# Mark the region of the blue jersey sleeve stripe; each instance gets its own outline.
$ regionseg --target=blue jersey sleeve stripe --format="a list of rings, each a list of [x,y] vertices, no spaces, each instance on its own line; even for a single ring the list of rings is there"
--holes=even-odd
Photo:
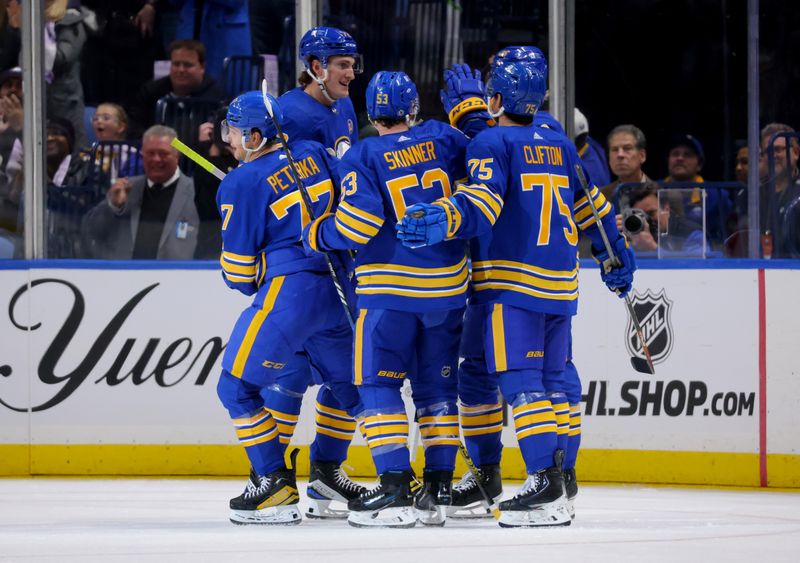
[[[355,207],[346,201],[342,201],[339,205],[339,209],[342,209],[353,216],[362,221],[371,224],[376,228],[380,229],[383,225],[384,219],[363,210]]]
[[[347,238],[351,240],[360,244],[365,244],[369,242],[370,238],[364,235],[355,232],[350,229],[340,221],[339,221],[338,216],[335,221],[336,228],[338,232]]]
[[[578,273],[578,265],[572,270],[552,270],[527,264],[520,262],[505,260],[493,260],[491,261],[479,261],[473,262],[473,271],[475,272],[496,269],[504,269],[523,272],[529,274],[554,279],[577,279]]]
[[[478,184],[465,185],[458,188],[456,193],[465,193],[474,195],[478,197],[490,206],[495,216],[499,216],[502,210],[503,201],[487,188]]]
[[[230,262],[239,264],[243,264],[255,263],[257,256],[241,255],[226,251],[223,251],[221,257]]]
[[[342,223],[351,229],[362,234],[364,236],[370,238],[374,236],[379,232],[380,228],[360,220],[352,215],[347,213],[346,210],[340,207],[336,213],[336,220]]]
[[[503,281],[555,292],[576,292],[578,287],[578,282],[577,278],[569,281],[554,281],[541,279],[531,275],[518,272],[508,271],[496,269],[497,270],[473,272],[473,279],[475,282],[486,281]]]
[[[593,214],[592,214],[583,221],[578,222],[578,226],[583,230],[595,224],[596,220]],[[598,215],[601,219],[607,215],[611,211],[612,207],[610,203],[606,199],[605,205],[598,209]]]
[[[460,191],[453,195],[453,197],[462,196],[475,207],[484,215],[491,225],[495,224],[497,217],[492,212],[490,208],[479,198],[466,192]]]
[[[420,276],[437,276],[454,274],[463,269],[466,265],[466,257],[462,257],[460,261],[455,265],[438,268],[428,268],[400,265],[388,263],[389,264],[366,264],[356,268],[356,274],[359,275],[363,273],[393,273]]]

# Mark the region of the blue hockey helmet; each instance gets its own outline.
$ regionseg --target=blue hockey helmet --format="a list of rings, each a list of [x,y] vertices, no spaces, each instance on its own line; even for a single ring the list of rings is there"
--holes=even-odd
[[[525,62],[533,64],[542,70],[546,78],[548,68],[546,59],[543,52],[538,47],[532,46],[509,46],[497,52],[494,57],[493,66],[501,65],[513,62]]]
[[[417,114],[419,110],[419,98],[416,86],[406,73],[401,71],[379,71],[371,79],[366,90],[366,105],[367,113],[370,119],[388,118],[393,119],[402,119],[407,116]]]
[[[235,127],[241,130],[244,142],[248,140],[252,129],[258,129],[265,140],[270,140],[277,137],[277,127],[267,111],[261,91],[250,91],[238,96],[230,103],[222,129],[223,139],[227,142],[227,127]],[[277,99],[268,94],[267,96],[272,106],[274,116],[279,122],[284,118]]]
[[[307,31],[301,39],[299,47],[299,56],[308,71],[310,68],[309,57],[315,57],[320,60],[323,68],[327,68],[329,56],[349,56],[355,59],[353,69],[356,74],[363,71],[362,57],[359,53],[355,40],[349,33],[332,27],[316,27]]]
[[[518,115],[533,115],[543,102],[547,88],[546,74],[537,65],[525,62],[508,62],[501,65],[493,65],[486,88],[487,97],[491,97],[501,93],[503,110],[508,113]]]

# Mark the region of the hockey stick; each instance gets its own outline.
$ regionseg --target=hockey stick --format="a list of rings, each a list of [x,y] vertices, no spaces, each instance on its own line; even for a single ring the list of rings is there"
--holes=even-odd
[[[172,147],[176,149],[185,156],[218,179],[223,180],[226,175],[209,161],[181,141],[176,137],[170,143]]]
[[[458,450],[462,457],[468,469],[476,481],[477,486],[483,498],[486,508],[487,514],[491,514],[495,519],[499,519],[500,513],[497,503],[494,503],[483,485],[481,481],[481,475],[479,470],[475,465],[468,453],[463,441],[459,441]]]
[[[621,262],[612,247],[605,231],[602,227],[601,219],[592,198],[587,182],[586,178],[580,165],[576,164],[575,169],[583,190],[586,194],[587,200],[600,232],[602,240],[609,258],[602,266],[607,273],[613,268],[622,266]],[[655,374],[655,370],[650,352],[645,339],[638,319],[633,306],[630,296],[626,294],[625,301],[629,314],[646,357],[646,360],[635,356],[630,358],[631,364],[636,371],[642,373]]]
[[[273,108],[267,94],[267,82],[264,78],[261,89],[263,101],[269,115],[276,127],[277,131],[277,137],[280,143],[289,165],[288,167],[301,195],[302,200],[311,221],[317,219],[313,211],[311,198],[307,190],[301,180],[296,169],[296,164],[292,156],[287,142],[284,136],[280,122],[275,118]],[[345,311],[345,315],[352,329],[355,331],[355,322],[343,287],[337,275],[333,262],[329,253],[323,253],[332,280],[341,303]]]

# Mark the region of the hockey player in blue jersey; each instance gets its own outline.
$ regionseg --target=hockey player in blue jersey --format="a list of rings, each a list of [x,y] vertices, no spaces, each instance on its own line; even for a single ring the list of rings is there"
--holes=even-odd
[[[354,145],[341,161],[342,198],[335,213],[321,217],[304,231],[304,241],[314,250],[357,249],[355,274],[359,314],[355,333],[354,378],[365,407],[364,431],[380,480],[380,485],[349,503],[349,522],[355,526],[412,527],[418,518],[424,524],[443,525],[446,506],[450,503],[452,478],[459,441],[456,378],[459,338],[468,285],[468,273],[464,242],[454,241],[422,251],[407,250],[396,238],[395,223],[410,205],[449,196],[458,180],[466,177],[464,157],[467,140],[461,132],[441,122],[429,121],[411,128],[412,118],[419,108],[416,87],[404,72],[381,71],[374,76],[367,87],[367,113],[380,134]],[[407,443],[409,425],[400,391],[405,379],[410,379],[425,456],[423,488],[412,497],[411,486],[413,479]]]
[[[340,158],[358,139],[357,119],[349,93],[349,83],[363,70],[362,61],[355,40],[346,32],[332,27],[316,27],[304,33],[299,46],[299,56],[306,68],[299,80],[300,86],[283,94],[280,98],[285,118],[283,129],[289,140],[308,139],[320,142],[334,155]]]
[[[282,129],[290,143],[302,140],[318,141],[333,155],[341,157],[358,138],[357,120],[349,94],[349,83],[361,69],[361,59],[355,41],[344,31],[327,27],[316,27],[306,32],[300,42],[298,53],[306,69],[301,78],[301,87],[288,91],[279,98],[283,114]],[[337,507],[366,490],[348,478],[341,465],[345,459],[356,425],[328,387],[322,384],[317,395],[315,411],[316,433],[310,449],[309,507],[306,514],[310,517],[327,518],[345,518],[348,511]],[[278,422],[281,443],[285,448],[290,443],[301,411],[303,397],[309,385],[322,383],[316,370],[312,368],[305,354],[301,353],[291,360],[272,385],[263,390],[264,402]]]
[[[590,195],[602,221],[598,226],[573,167],[581,164],[573,144],[565,136],[543,128],[529,127],[546,91],[546,75],[533,63],[517,62],[493,66],[487,90],[490,99],[489,110],[498,117],[498,125],[475,136],[467,150],[469,182],[448,199],[409,207],[397,230],[404,244],[416,249],[456,238],[475,238],[472,247],[473,270],[470,312],[480,320],[480,330],[473,331],[471,346],[483,352],[485,374],[497,374],[502,393],[511,406],[518,441],[529,477],[515,497],[500,503],[501,527],[569,525],[570,521],[562,470],[566,434],[558,428],[568,428],[564,373],[568,349],[569,318],[577,311],[577,243],[579,227],[592,238],[595,255],[602,262],[608,260],[599,229],[605,230],[623,265],[601,274],[608,287],[624,294],[630,290],[636,262],[614,223],[612,206],[594,186]]]
[[[493,500],[503,495],[500,465],[502,450],[501,434],[503,416],[496,377],[486,376],[482,354],[475,354],[468,344],[474,341],[473,333],[481,327],[481,321],[468,309],[466,316],[464,346],[460,352],[464,360],[460,366],[458,375],[462,431],[468,452],[476,465],[483,487]],[[445,71],[445,88],[440,95],[447,112],[456,126],[475,135],[495,124],[496,115],[490,114],[488,105],[484,102],[485,88],[478,71],[472,72],[468,66],[457,64]],[[569,352],[565,368],[565,382],[568,405],[559,404],[557,410],[562,422],[558,431],[562,442],[566,441],[563,467],[570,513],[574,516],[574,499],[577,494],[575,467],[581,434],[580,405],[582,388],[579,376],[572,359],[570,330]],[[468,472],[453,489],[453,501],[448,514],[454,517],[487,517],[483,496],[472,473]],[[520,61],[532,64],[547,77],[547,61],[540,49],[532,46],[511,46],[500,50],[494,56],[493,67]],[[533,117],[533,126],[546,128],[564,134],[562,125],[546,111],[538,110]],[[569,408],[569,428],[563,422],[565,408]]]
[[[362,411],[357,390],[351,383],[352,334],[322,256],[306,252],[301,243],[301,231],[309,219],[285,155],[278,144],[275,123],[267,116],[261,92],[247,92],[231,102],[222,131],[243,165],[229,173],[220,185],[216,198],[222,221],[223,251],[220,260],[225,284],[255,298],[251,305],[241,314],[233,330],[222,360],[222,371],[217,388],[219,398],[228,411],[252,465],[250,479],[243,494],[230,501],[232,522],[242,524],[295,524],[301,522],[294,468],[284,466],[284,449],[279,440],[280,424],[261,398],[261,391],[274,384],[300,351],[307,355],[318,369],[326,385],[343,407],[343,416],[331,416],[338,424],[355,426],[354,418]],[[302,178],[318,215],[330,210],[336,197],[338,181],[333,160],[321,144],[301,140],[291,145],[298,175]],[[271,99],[277,120],[281,118],[278,101]]]

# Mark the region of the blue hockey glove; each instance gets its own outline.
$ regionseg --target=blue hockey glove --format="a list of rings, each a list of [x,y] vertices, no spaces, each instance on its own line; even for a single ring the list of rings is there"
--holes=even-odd
[[[624,298],[632,289],[633,275],[636,269],[635,255],[627,243],[627,239],[623,236],[619,236],[612,244],[615,253],[620,263],[617,267],[612,266],[608,253],[604,250],[598,251],[593,246],[592,251],[594,257],[600,264],[601,278],[608,288],[612,291],[616,292],[620,298]]]
[[[489,120],[488,109],[485,99],[485,87],[479,70],[473,70],[466,64],[454,64],[451,68],[444,71],[445,88],[440,91],[440,98],[444,108],[449,117],[450,123],[455,127],[465,115],[475,112],[484,112]]]
[[[443,206],[423,203],[413,205],[406,210],[406,214],[396,226],[397,237],[405,247],[418,248],[435,244],[445,239],[448,233],[449,220],[448,215]]]
[[[320,240],[321,238],[319,235],[322,222],[334,216],[331,212],[323,215],[306,225],[302,233],[302,242],[305,250],[309,253],[320,252],[324,252],[330,249],[324,247],[324,243]]]

